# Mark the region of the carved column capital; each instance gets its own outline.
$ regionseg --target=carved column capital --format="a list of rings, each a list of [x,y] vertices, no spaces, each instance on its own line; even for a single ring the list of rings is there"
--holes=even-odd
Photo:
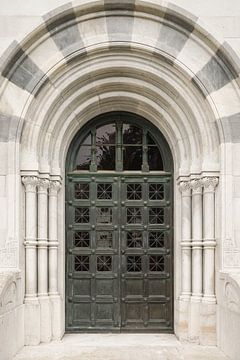
[[[38,177],[34,176],[23,176],[22,178],[22,182],[24,185],[27,193],[28,192],[35,192],[39,181]]]
[[[57,194],[61,187],[61,182],[57,180],[51,180],[50,182],[49,191],[49,195],[52,196],[57,196]]]
[[[219,181],[218,177],[204,177],[202,180],[203,185],[205,193],[206,192],[214,192],[216,187],[217,187]]]
[[[49,187],[50,181],[47,179],[39,179],[38,186],[38,192],[47,193],[47,191]]]
[[[203,186],[202,179],[194,179],[190,181],[190,186],[192,190],[193,195],[198,194],[202,194],[202,188]]]
[[[181,181],[179,184],[179,188],[180,192],[184,194],[185,192],[185,194],[188,193],[186,194],[190,193],[191,188],[190,187],[190,181]]]

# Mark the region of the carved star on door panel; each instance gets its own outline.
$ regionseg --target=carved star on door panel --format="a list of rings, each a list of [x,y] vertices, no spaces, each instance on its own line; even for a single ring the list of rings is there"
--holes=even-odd
[[[111,184],[107,184],[103,183],[104,184],[98,184],[97,187],[97,198],[103,200],[108,200],[112,199],[112,186]]]
[[[165,234],[164,231],[151,231],[153,232],[149,232],[148,237],[148,243],[150,248],[159,248],[164,247]]]
[[[141,200],[142,196],[142,188],[141,184],[128,184],[127,187],[127,199],[130,200]]]
[[[163,200],[164,198],[164,185],[162,184],[158,184],[152,183],[154,184],[149,184],[149,200]]]
[[[89,256],[75,256],[74,263],[74,267],[75,271],[89,271]]]
[[[97,271],[111,271],[112,269],[112,257],[110,256],[98,256],[97,259]]]
[[[150,208],[149,209],[149,224],[163,224],[164,222],[164,208],[156,207],[152,207]]]
[[[142,215],[141,208],[132,207],[128,207],[130,208],[127,208],[127,223],[130,224],[137,224],[141,223],[142,219]]]
[[[74,234],[74,243],[75,247],[89,247],[90,245],[90,235],[88,231],[75,231]]]
[[[89,217],[89,212],[90,214],[89,208],[75,208],[75,223],[89,223],[90,218]]]
[[[128,232],[127,233],[127,247],[131,248],[142,247],[142,233],[139,231],[130,231]]]
[[[75,199],[81,199],[81,200],[85,199],[89,199],[89,184],[85,183],[76,183],[74,187],[75,195]]]
[[[164,270],[164,256],[158,256],[153,255],[149,256],[149,271],[158,271],[163,272]]]
[[[142,261],[141,256],[127,256],[127,271],[130,272],[138,272],[142,270]]]

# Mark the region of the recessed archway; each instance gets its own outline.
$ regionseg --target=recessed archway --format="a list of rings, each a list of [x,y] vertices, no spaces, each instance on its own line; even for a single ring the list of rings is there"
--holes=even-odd
[[[173,178],[173,164],[170,149],[160,132],[142,117],[126,112],[112,112],[98,116],[76,135],[68,153],[66,174],[66,331],[71,332],[113,331],[118,332],[173,332],[173,196],[172,192]]]
[[[196,274],[198,289],[191,289],[191,271],[188,261],[180,264],[180,241],[185,240],[181,231],[184,226],[180,207],[181,197],[177,183],[181,183],[180,189],[186,191],[190,200],[193,192],[197,197],[197,203],[202,207],[202,191],[210,184],[206,181],[213,178],[212,187],[221,169],[223,180],[219,191],[231,197],[231,187],[227,190],[229,179],[225,176],[228,165],[225,161],[227,142],[234,141],[234,130],[240,109],[238,79],[239,67],[232,50],[208,34],[198,23],[196,18],[176,7],[153,1],[149,3],[137,0],[118,3],[114,1],[78,2],[60,8],[44,17],[42,24],[20,43],[15,43],[10,47],[2,60],[1,91],[1,120],[3,124],[2,144],[13,164],[9,174],[16,173],[15,186],[10,196],[20,199],[19,174],[23,176],[27,191],[26,199],[31,191],[41,190],[44,194],[44,208],[49,200],[56,207],[56,191],[64,181],[65,162],[70,144],[80,128],[95,116],[111,111],[128,111],[144,117],[159,129],[168,142],[173,158],[175,173],[174,183],[176,208],[174,215],[176,226],[175,236],[176,302],[176,333],[180,336],[214,342],[216,303],[212,282],[204,291],[202,277],[207,272],[202,267],[198,240],[202,241],[205,235],[197,232],[195,245],[190,241],[183,241],[182,258],[189,259],[193,253],[201,268]],[[64,293],[64,208],[65,192],[61,190],[58,197],[59,205],[53,218],[45,220],[43,239],[36,222],[32,223],[33,231],[28,233],[28,222],[26,226],[26,254],[35,253],[32,258],[34,273],[31,286],[27,286],[26,297],[26,314],[34,309],[38,322],[26,323],[26,343],[36,343],[60,337],[64,330],[64,313],[62,304]],[[202,319],[197,329],[191,325],[191,315],[189,321],[188,310],[190,296],[198,303],[191,305],[191,313],[200,317],[200,303],[203,297],[212,316],[211,326]],[[228,219],[223,196],[219,202],[221,210],[221,236],[225,236],[232,223]],[[51,270],[54,281],[54,291],[48,290],[46,261],[48,248],[53,257]],[[46,259],[41,263],[44,269],[43,293],[37,287],[37,277],[41,277],[41,272],[36,270],[36,252]],[[46,235],[47,221],[56,221],[58,211],[58,236],[54,231],[51,238]],[[17,218],[19,214],[18,201],[12,201],[9,197],[9,211]],[[187,288],[181,288],[185,280],[178,275],[187,263]],[[214,230],[210,243],[206,242],[204,250],[214,252],[215,244]],[[30,203],[36,207],[43,201],[41,195],[38,200]],[[18,222],[13,220],[13,228],[17,233]],[[26,220],[30,219],[31,209],[27,209]],[[211,275],[214,279],[214,266],[211,262]],[[227,96],[230,102],[222,101]],[[54,304],[54,312],[49,304]],[[208,337],[209,327],[212,337]],[[49,181],[52,187],[48,192]],[[56,278],[59,286],[56,291]],[[55,257],[58,251],[58,263]],[[48,330],[43,333],[41,327]]]

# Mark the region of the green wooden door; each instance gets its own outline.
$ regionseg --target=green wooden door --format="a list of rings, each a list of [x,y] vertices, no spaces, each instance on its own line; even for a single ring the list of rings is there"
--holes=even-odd
[[[171,177],[153,175],[129,176],[98,174],[78,175],[70,174],[68,178],[68,184],[67,221],[67,308],[67,330],[74,331],[95,331],[99,330],[114,331],[172,331],[172,324],[172,222]]]
[[[77,138],[70,151],[66,180],[66,330],[70,332],[102,331],[129,332],[173,332],[173,232],[172,215],[173,211],[171,163],[168,150],[164,152],[164,140],[153,133],[148,125],[140,127],[133,122],[140,119],[131,114],[113,113],[94,121],[92,128]]]

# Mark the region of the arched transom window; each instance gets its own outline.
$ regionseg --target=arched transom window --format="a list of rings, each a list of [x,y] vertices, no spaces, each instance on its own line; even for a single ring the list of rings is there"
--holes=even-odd
[[[131,122],[125,122],[117,120],[91,127],[91,130],[86,133],[75,155],[73,170],[104,171],[163,171],[163,161],[159,146],[152,133],[145,127]]]

